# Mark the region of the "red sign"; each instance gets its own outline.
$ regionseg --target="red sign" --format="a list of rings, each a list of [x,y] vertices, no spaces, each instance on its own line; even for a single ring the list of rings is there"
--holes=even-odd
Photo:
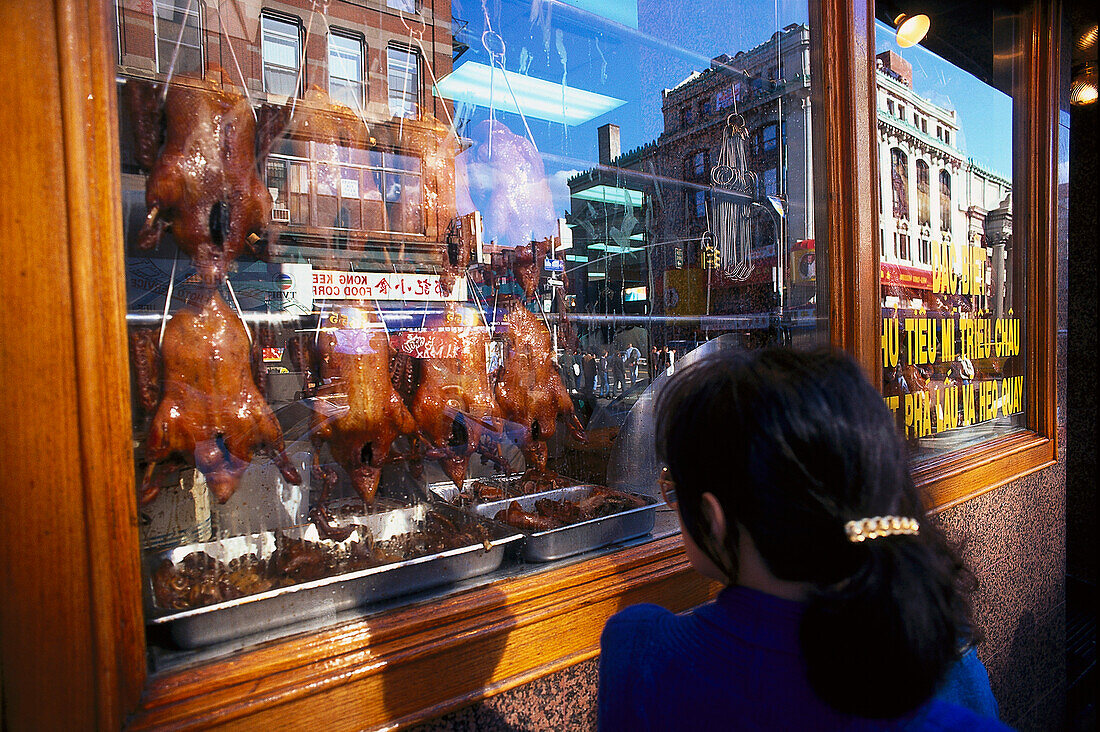
[[[902,287],[925,290],[931,290],[932,282],[932,271],[909,266],[880,263],[880,281],[882,285],[897,287]]]
[[[284,348],[266,347],[262,347],[262,358],[263,362],[280,362],[282,359]]]

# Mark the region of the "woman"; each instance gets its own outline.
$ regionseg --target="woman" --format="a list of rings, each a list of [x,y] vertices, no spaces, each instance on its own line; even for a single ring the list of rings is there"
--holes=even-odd
[[[996,719],[934,697],[948,680],[978,679],[979,711],[996,714],[984,669],[973,655],[961,663],[960,640],[967,639],[971,578],[924,513],[909,472],[905,450],[881,397],[847,356],[832,352],[800,353],[779,349],[716,354],[678,372],[658,399],[657,451],[664,464],[661,490],[679,515],[687,555],[696,569],[726,585],[715,602],[679,617],[651,604],[631,607],[611,617],[603,633],[600,675],[600,729],[1003,729]]]

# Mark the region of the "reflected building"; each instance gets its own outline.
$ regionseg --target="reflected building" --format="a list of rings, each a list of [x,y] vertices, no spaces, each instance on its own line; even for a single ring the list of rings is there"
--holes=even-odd
[[[660,92],[664,130],[654,142],[620,155],[616,126],[600,127],[600,165],[569,180],[574,251],[568,256],[578,264],[587,264],[587,274],[571,279],[578,302],[592,312],[664,315],[753,314],[764,324],[778,303],[778,290],[784,284],[790,307],[809,304],[815,289],[813,275],[798,277],[778,270],[777,247],[813,252],[814,233],[808,27],[794,23],[752,49],[714,58],[708,69],[690,72],[678,85]],[[746,243],[752,270],[735,278],[722,273],[722,261],[709,270],[703,257],[705,242],[719,235],[715,211],[722,196],[711,175],[722,160],[723,144],[732,129],[740,133],[748,184],[744,192],[762,202],[770,195],[782,206],[785,215],[779,223],[761,206],[746,208],[749,221]],[[668,329],[667,338],[694,337],[695,325]]]
[[[942,294],[942,287],[933,287],[933,270],[946,255],[951,261],[943,265],[958,274],[977,271],[974,301],[967,302],[967,307],[994,309],[994,299],[1003,303],[1007,245],[1011,234],[1011,181],[969,159],[959,147],[960,123],[956,112],[938,105],[914,92],[912,66],[894,51],[885,51],[876,56],[876,97],[879,154],[881,278],[885,307],[937,309],[945,306],[932,293]],[[991,298],[990,291],[1002,291],[1002,298]],[[962,294],[962,283],[955,288]]]

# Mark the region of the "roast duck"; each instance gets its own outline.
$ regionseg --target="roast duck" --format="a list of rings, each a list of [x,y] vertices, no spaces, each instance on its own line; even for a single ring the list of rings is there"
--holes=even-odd
[[[269,452],[286,480],[297,485],[302,479],[286,457],[282,432],[254,377],[253,350],[246,327],[218,293],[230,263],[262,236],[270,215],[271,198],[257,172],[255,120],[248,100],[214,81],[189,80],[170,83],[167,88],[133,79],[124,87],[134,133],[134,152],[137,163],[150,172],[146,182],[146,201],[149,212],[136,241],[142,249],[154,249],[164,232],[170,228],[181,250],[190,256],[199,275],[199,289],[188,303],[165,325],[162,342],[154,330],[134,331],[131,340],[139,401],[153,415],[146,443],[147,466],[140,496],[145,504],[158,494],[158,467],[173,459],[193,464],[205,475],[207,484],[219,503],[225,503],[237,489],[242,475],[257,452]]]
[[[491,186],[485,211],[485,236],[494,240],[499,244],[525,244],[535,237],[547,236],[555,230],[556,219],[552,196],[542,159],[537,149],[527,138],[514,134],[498,121],[484,121],[477,132],[482,140],[468,166],[482,167],[483,175],[469,177],[470,184],[475,186],[477,181],[487,180]]]
[[[497,401],[506,418],[520,429],[519,446],[529,464],[540,472],[545,471],[547,460],[547,441],[555,434],[558,415],[564,417],[574,438],[581,443],[585,440],[583,429],[575,413],[572,401],[562,382],[554,360],[550,334],[545,325],[518,300],[510,299],[506,305],[508,309],[506,317],[508,348],[504,361],[503,373],[496,385]]]
[[[490,381],[487,356],[490,333],[477,310],[449,302],[444,309],[442,334],[453,341],[453,358],[424,358],[421,363],[420,378],[412,399],[411,411],[420,433],[432,447],[430,457],[437,456],[445,473],[461,488],[466,476],[470,456],[477,451],[499,462],[499,443],[488,438],[495,434],[499,437],[503,428],[502,412],[495,399]]]
[[[127,82],[125,89],[135,135],[135,160],[149,172],[145,187],[148,215],[137,237],[139,247],[148,251],[156,247],[164,232],[170,229],[180,249],[191,257],[201,277],[215,284],[224,278],[227,266],[247,248],[254,248],[265,232],[270,215],[271,197],[257,170],[255,117],[247,99],[213,81],[171,82],[162,96],[162,86],[135,80]]]
[[[155,498],[159,490],[156,479],[157,467],[172,457],[194,463],[204,476],[217,501],[224,504],[238,488],[241,476],[257,452],[269,452],[286,481],[299,485],[301,478],[285,454],[284,440],[278,421],[254,383],[249,339],[243,323],[214,288],[206,288],[172,317],[165,327],[157,374],[156,331],[138,331],[132,338],[140,399],[147,408],[160,399],[149,429],[146,447],[147,467],[140,496],[143,504]]]
[[[319,456],[323,443],[329,445],[333,459],[347,472],[356,491],[367,505],[373,505],[381,476],[382,467],[389,457],[391,446],[399,434],[414,434],[417,425],[390,380],[391,352],[387,333],[376,312],[368,305],[340,309],[340,328],[318,332],[315,344],[318,377],[311,422],[311,437],[314,447],[314,476],[324,484],[319,505],[323,506],[331,487],[336,481],[335,472],[321,466]],[[321,529],[326,530],[323,509],[315,516]]]

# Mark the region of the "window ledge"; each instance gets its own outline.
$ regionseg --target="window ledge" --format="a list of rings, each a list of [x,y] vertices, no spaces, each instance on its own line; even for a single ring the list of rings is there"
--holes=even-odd
[[[945,510],[1054,464],[1056,457],[1054,440],[1030,431],[1025,431],[984,443],[976,448],[924,463],[914,469],[914,481],[926,493],[932,512]]]

